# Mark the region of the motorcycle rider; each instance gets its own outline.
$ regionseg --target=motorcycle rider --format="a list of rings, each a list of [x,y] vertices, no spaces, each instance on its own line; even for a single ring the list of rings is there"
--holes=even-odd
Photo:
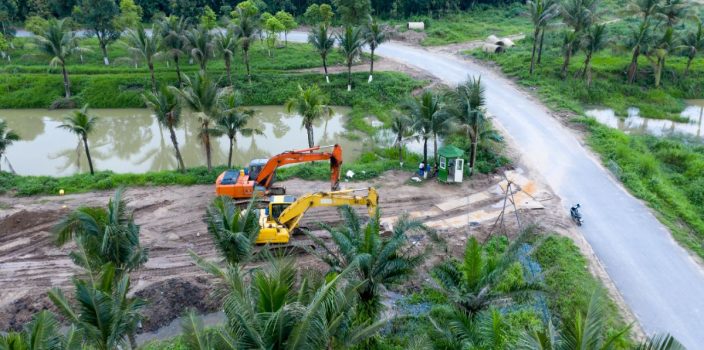
[[[571,207],[570,212],[572,217],[577,219],[581,219],[581,215],[579,212],[579,208],[582,206],[578,203]]]

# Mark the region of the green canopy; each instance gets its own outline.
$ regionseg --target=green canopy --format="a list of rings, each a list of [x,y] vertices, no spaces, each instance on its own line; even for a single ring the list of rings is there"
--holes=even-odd
[[[463,156],[465,152],[462,150],[454,146],[450,145],[440,148],[438,151],[439,156],[441,156],[447,158],[459,158]]]

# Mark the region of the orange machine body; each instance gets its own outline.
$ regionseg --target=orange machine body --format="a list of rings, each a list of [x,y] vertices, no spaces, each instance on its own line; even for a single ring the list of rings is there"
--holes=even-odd
[[[338,190],[342,161],[342,148],[337,145],[325,147],[318,146],[305,149],[284,152],[269,159],[256,159],[251,161],[247,169],[237,170],[228,170],[219,175],[216,181],[216,194],[220,196],[228,196],[237,199],[246,199],[258,196],[278,195],[285,194],[285,189],[278,192],[272,193],[271,189],[275,179],[276,171],[279,167],[290,164],[329,160],[331,172],[331,190]],[[317,152],[324,148],[333,147],[332,152]]]

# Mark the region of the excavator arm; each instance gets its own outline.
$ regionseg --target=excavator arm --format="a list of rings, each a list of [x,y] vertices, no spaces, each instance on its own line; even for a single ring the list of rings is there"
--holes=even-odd
[[[342,159],[342,149],[337,143],[333,146],[324,147],[318,146],[310,148],[285,152],[270,158],[266,164],[262,168],[255,181],[259,185],[269,189],[273,181],[275,172],[279,167],[286,165],[307,162],[330,160],[331,174],[331,188],[333,191],[339,189],[339,180],[341,171]],[[326,147],[333,147],[332,152],[314,152]]]
[[[332,192],[322,192],[304,195],[289,206],[281,213],[277,220],[279,224],[286,226],[290,230],[295,229],[307,210],[314,207],[337,207],[345,205],[354,206],[366,206],[370,216],[374,216],[378,205],[378,194],[374,187],[366,189],[368,192],[366,196],[359,196],[354,193],[361,190],[347,190]]]

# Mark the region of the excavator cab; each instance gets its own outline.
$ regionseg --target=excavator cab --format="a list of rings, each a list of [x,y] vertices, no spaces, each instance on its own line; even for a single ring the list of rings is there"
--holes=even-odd
[[[256,179],[259,175],[262,169],[266,164],[268,161],[268,159],[255,159],[250,162],[248,169],[249,177],[249,178],[254,179]]]

